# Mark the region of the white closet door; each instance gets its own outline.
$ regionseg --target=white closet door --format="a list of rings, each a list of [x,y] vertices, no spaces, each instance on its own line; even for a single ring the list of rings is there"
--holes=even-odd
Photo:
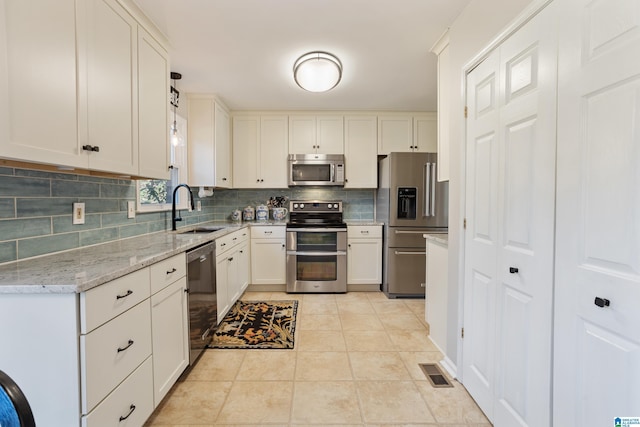
[[[559,77],[557,238],[556,243],[556,295],[554,357],[554,426],[613,426],[615,417],[640,416],[640,170],[640,3],[636,0],[567,0],[562,3],[561,19]],[[610,305],[597,306],[595,298],[607,299]]]
[[[467,227],[465,253],[465,284],[463,368],[465,386],[495,426],[549,426],[551,419],[551,378],[553,295],[553,265],[555,184],[556,76],[557,41],[555,31],[555,12],[553,3],[533,18],[499,47],[467,77]]]
[[[493,409],[495,354],[496,269],[498,245],[498,169],[499,155],[498,148],[499,108],[498,104],[499,90],[499,56],[496,50],[467,76],[467,106],[468,110],[466,159],[467,163],[466,178],[466,214],[467,226],[465,248],[464,322],[465,330],[463,353],[463,371],[464,385],[490,420],[493,420]]]
[[[553,292],[553,267],[555,194],[557,43],[556,10],[554,2],[500,46],[501,102],[499,135],[500,157],[498,228],[499,244],[496,280],[497,284],[496,321],[496,371],[494,421],[495,426],[549,426],[551,419],[551,383]]]

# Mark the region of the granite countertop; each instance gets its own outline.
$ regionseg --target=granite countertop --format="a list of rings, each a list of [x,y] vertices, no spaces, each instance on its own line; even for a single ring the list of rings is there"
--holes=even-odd
[[[384,224],[383,222],[372,220],[347,220],[343,221],[349,226],[349,225],[356,226],[383,226]]]
[[[428,234],[423,234],[423,236],[426,240],[431,241],[432,241],[443,244],[448,246],[448,233],[437,234],[435,233],[426,233]]]
[[[31,293],[77,293],[85,291],[208,242],[244,227],[254,225],[285,225],[286,221],[251,221],[253,222],[233,223],[209,222],[179,229],[178,232],[165,231],[72,250],[0,265],[0,294]],[[184,235],[179,233],[199,226],[223,226],[223,229],[209,233]]]

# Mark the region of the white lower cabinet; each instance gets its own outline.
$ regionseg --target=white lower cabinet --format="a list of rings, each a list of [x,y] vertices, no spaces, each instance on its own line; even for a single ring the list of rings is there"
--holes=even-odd
[[[259,285],[280,285],[286,283],[286,254],[285,241],[286,231],[285,226],[253,226],[251,229],[251,283]]]
[[[184,276],[151,297],[152,346],[154,355],[153,362],[153,393],[155,405],[158,405],[189,364],[189,317],[187,301],[187,282]]]
[[[248,265],[249,255],[248,248],[249,230],[245,228],[216,240],[216,276],[217,310],[217,321],[220,323],[231,307],[240,297],[248,285]]]
[[[347,256],[347,284],[358,285],[368,285],[373,284],[380,285],[382,280],[382,226],[357,226],[348,225],[347,230],[348,251]]]
[[[154,410],[154,404],[152,388],[153,383],[152,362],[152,357],[149,357],[125,380],[92,411],[87,415],[82,417],[82,427],[107,427],[142,426]]]
[[[429,239],[426,243],[426,284],[425,307],[425,319],[430,326],[429,331],[430,337],[444,355],[448,356],[447,350],[448,312],[449,303],[448,290],[448,247],[446,244]]]

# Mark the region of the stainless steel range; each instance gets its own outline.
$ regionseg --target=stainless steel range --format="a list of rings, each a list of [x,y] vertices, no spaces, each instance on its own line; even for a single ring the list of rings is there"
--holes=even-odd
[[[346,225],[343,221],[342,201],[300,201],[290,201],[289,218],[286,231],[286,248],[287,292],[294,293],[343,293],[347,291],[346,277],[347,231]]]

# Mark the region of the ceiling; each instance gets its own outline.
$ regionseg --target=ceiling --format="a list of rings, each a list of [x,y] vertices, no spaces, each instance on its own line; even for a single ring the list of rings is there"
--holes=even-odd
[[[169,39],[172,71],[180,72],[184,77],[176,84],[179,92],[215,93],[231,110],[353,110],[436,111],[436,57],[429,50],[471,0],[179,0],[134,0]],[[343,77],[337,87],[326,93],[307,92],[298,87],[292,77],[292,65],[300,55],[315,50],[328,51],[338,56],[343,64]]]

